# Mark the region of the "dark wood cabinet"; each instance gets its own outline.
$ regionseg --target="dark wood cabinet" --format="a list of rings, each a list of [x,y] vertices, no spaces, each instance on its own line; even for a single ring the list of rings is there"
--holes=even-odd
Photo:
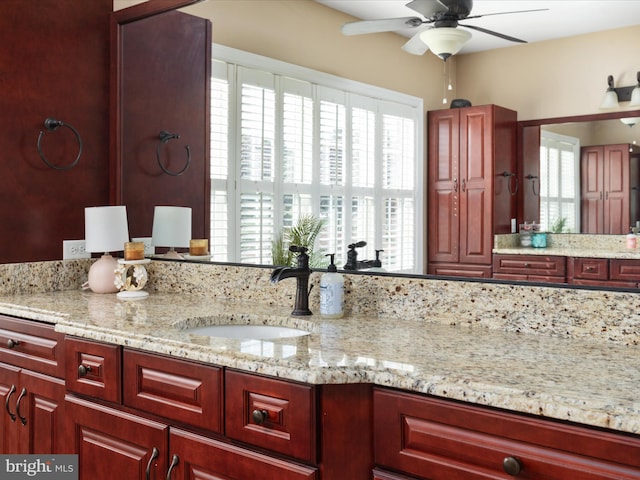
[[[511,478],[557,480],[602,480],[606,479],[627,480],[640,478],[640,438],[611,434],[556,422],[442,400],[426,396],[378,388],[374,390],[375,446],[375,461],[382,470],[373,476],[382,480],[405,480],[404,476],[385,474],[385,470],[399,472],[418,479],[439,480],[506,479]]]
[[[637,189],[640,185],[640,179],[638,173],[638,155],[631,155],[629,143],[612,145],[589,146],[581,148],[581,232],[596,234],[626,234],[637,219]]]
[[[567,260],[567,279],[568,283],[577,285],[598,286],[604,286],[622,288],[638,288],[640,284],[640,260],[626,259],[589,258],[581,257],[569,257]]]
[[[516,154],[515,153],[517,112],[493,105],[433,111],[428,113],[428,135],[429,145],[427,186],[428,190],[428,274],[491,277],[493,234],[511,232],[511,220],[516,214],[516,181],[515,174]]]
[[[112,84],[114,88],[112,146],[112,179],[111,194],[113,203],[126,205],[131,237],[146,237],[151,235],[154,209],[155,205],[173,205],[192,208],[192,238],[209,238],[209,210],[210,180],[209,175],[210,97],[212,33],[211,24],[209,20],[172,9],[202,0],[163,0],[141,4],[114,13]],[[160,136],[163,131],[179,137],[168,137],[163,141]]]
[[[142,416],[130,413],[71,395],[67,395],[65,403],[67,417],[65,425],[65,442],[69,449],[69,453],[79,454],[79,479],[104,480],[113,479],[142,480],[152,478],[164,478],[168,469],[167,460],[169,426],[161,422],[153,421]]]
[[[493,278],[504,280],[529,281],[553,283],[566,283],[566,257],[560,256],[530,255],[508,254],[493,254]]]
[[[63,350],[62,346],[63,336],[55,332],[52,326],[8,317],[0,316],[0,361],[5,362],[0,364],[0,398],[4,407],[0,420],[2,431],[0,438],[0,454],[28,454],[67,453],[61,435],[64,419],[64,398],[65,392]]]

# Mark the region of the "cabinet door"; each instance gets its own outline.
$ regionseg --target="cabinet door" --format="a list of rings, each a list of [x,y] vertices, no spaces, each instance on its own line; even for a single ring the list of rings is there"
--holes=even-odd
[[[79,478],[94,480],[117,480],[154,479],[163,478],[167,471],[168,433],[167,425],[78,398],[68,394],[65,399],[66,415],[64,437],[69,450],[79,454]]]
[[[27,452],[34,454],[65,453],[72,453],[68,445],[62,444],[62,433],[64,426],[64,407],[65,385],[64,380],[23,369],[20,373],[19,387],[20,391],[16,407],[18,418],[17,422],[19,434],[17,442],[21,453]]]
[[[210,480],[214,479],[237,480],[269,479],[278,480],[309,480],[318,478],[316,469],[271,457],[233,445],[178,429],[172,427],[170,438],[172,464],[170,476],[171,480]]]
[[[604,146],[604,187],[605,192],[604,209],[604,233],[609,234],[625,234],[629,232],[630,223],[629,206],[630,191],[629,180],[629,145],[620,144],[622,145],[608,145]]]
[[[460,196],[459,259],[460,263],[482,264],[491,264],[492,228],[492,192],[491,188],[493,167],[493,125],[492,108],[485,106],[462,109],[460,115]]]
[[[603,207],[604,199],[604,171],[603,150],[601,146],[582,147],[581,156],[581,229],[582,233],[604,233],[604,211]]]
[[[429,262],[458,262],[459,212],[459,110],[450,110],[430,111],[428,115],[429,133],[428,180],[428,258]]]
[[[17,390],[18,386],[19,368],[4,363],[0,363],[0,400],[2,403],[3,410],[0,416],[0,454],[7,454],[18,453],[17,448],[17,443],[19,422],[17,421],[16,408],[16,400],[19,393]]]

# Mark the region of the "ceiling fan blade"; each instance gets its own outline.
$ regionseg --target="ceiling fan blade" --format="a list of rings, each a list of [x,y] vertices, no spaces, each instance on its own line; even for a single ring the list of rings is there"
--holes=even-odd
[[[527,41],[513,37],[500,33],[480,27],[471,25],[464,24],[460,24],[460,26],[471,29],[475,30],[491,35],[502,38],[509,41],[520,43],[528,43]]]
[[[482,17],[499,15],[510,14],[525,13],[543,11],[547,11],[550,9],[546,8],[541,9],[521,10],[518,11],[500,12],[499,12],[483,14],[470,16],[466,17],[465,20],[473,19]]]
[[[439,0],[414,0],[406,4],[407,7],[410,8],[424,16],[426,18],[432,18],[436,13],[445,12],[448,10],[448,7]]]
[[[401,47],[403,51],[415,55],[422,55],[428,51],[429,47],[421,40],[420,35],[421,32],[432,27],[428,27],[421,29],[417,32]]]
[[[342,33],[345,35],[356,35],[372,33],[387,32],[402,30],[408,28],[414,28],[423,24],[423,20],[418,17],[404,17],[402,18],[358,21],[346,23],[342,27]]]

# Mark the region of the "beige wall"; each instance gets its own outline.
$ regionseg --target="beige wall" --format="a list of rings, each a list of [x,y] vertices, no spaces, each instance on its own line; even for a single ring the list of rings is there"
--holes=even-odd
[[[413,56],[399,49],[407,39],[392,33],[345,37],[340,32],[341,25],[353,18],[310,0],[212,0],[183,9],[190,13],[212,19],[214,42],[352,79],[396,90],[423,98],[426,110],[442,108],[443,79],[443,64],[435,55]],[[485,52],[455,56],[451,65],[457,89],[449,98],[462,97],[477,105],[495,103],[518,111],[519,120],[596,113],[605,90],[607,74],[614,75],[617,86],[635,85],[635,74],[640,68],[640,61],[636,50],[640,42],[640,26],[551,41],[512,46]]]
[[[310,0],[210,0],[184,9],[183,11],[210,19],[213,23],[213,38],[215,43],[243,50],[347,78],[390,89],[423,98],[426,110],[442,107],[443,64],[435,55],[413,56],[402,51],[401,47],[407,39],[393,33],[347,37],[341,33],[340,28],[344,23],[355,19],[347,15]]]
[[[521,45],[467,55],[461,55],[458,59],[458,86],[461,93],[475,104],[496,103],[518,111],[518,120],[524,120],[597,113],[607,86],[607,75],[613,75],[617,86],[636,85],[636,72],[640,70],[640,57],[637,51],[640,40],[640,26],[636,26],[550,41]]]

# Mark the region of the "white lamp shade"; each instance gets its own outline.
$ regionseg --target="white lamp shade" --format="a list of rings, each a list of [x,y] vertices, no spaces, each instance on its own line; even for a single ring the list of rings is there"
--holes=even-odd
[[[616,108],[619,106],[617,93],[612,90],[607,90],[604,97],[603,101],[600,107],[602,109],[607,109]]]
[[[87,252],[102,252],[123,251],[125,243],[129,240],[126,206],[102,206],[100,207],[89,207],[85,208],[85,247]]]
[[[154,246],[165,247],[171,247],[188,248],[190,243],[192,222],[192,209],[188,207],[162,206],[155,206],[154,213],[152,235],[152,242]]]
[[[472,37],[471,33],[463,29],[448,27],[441,27],[428,29],[420,33],[420,38],[429,48],[433,53],[442,58],[445,59],[459,52],[467,41]]]
[[[632,91],[630,102],[628,105],[630,107],[636,107],[640,106],[640,83],[639,85],[635,87]]]

